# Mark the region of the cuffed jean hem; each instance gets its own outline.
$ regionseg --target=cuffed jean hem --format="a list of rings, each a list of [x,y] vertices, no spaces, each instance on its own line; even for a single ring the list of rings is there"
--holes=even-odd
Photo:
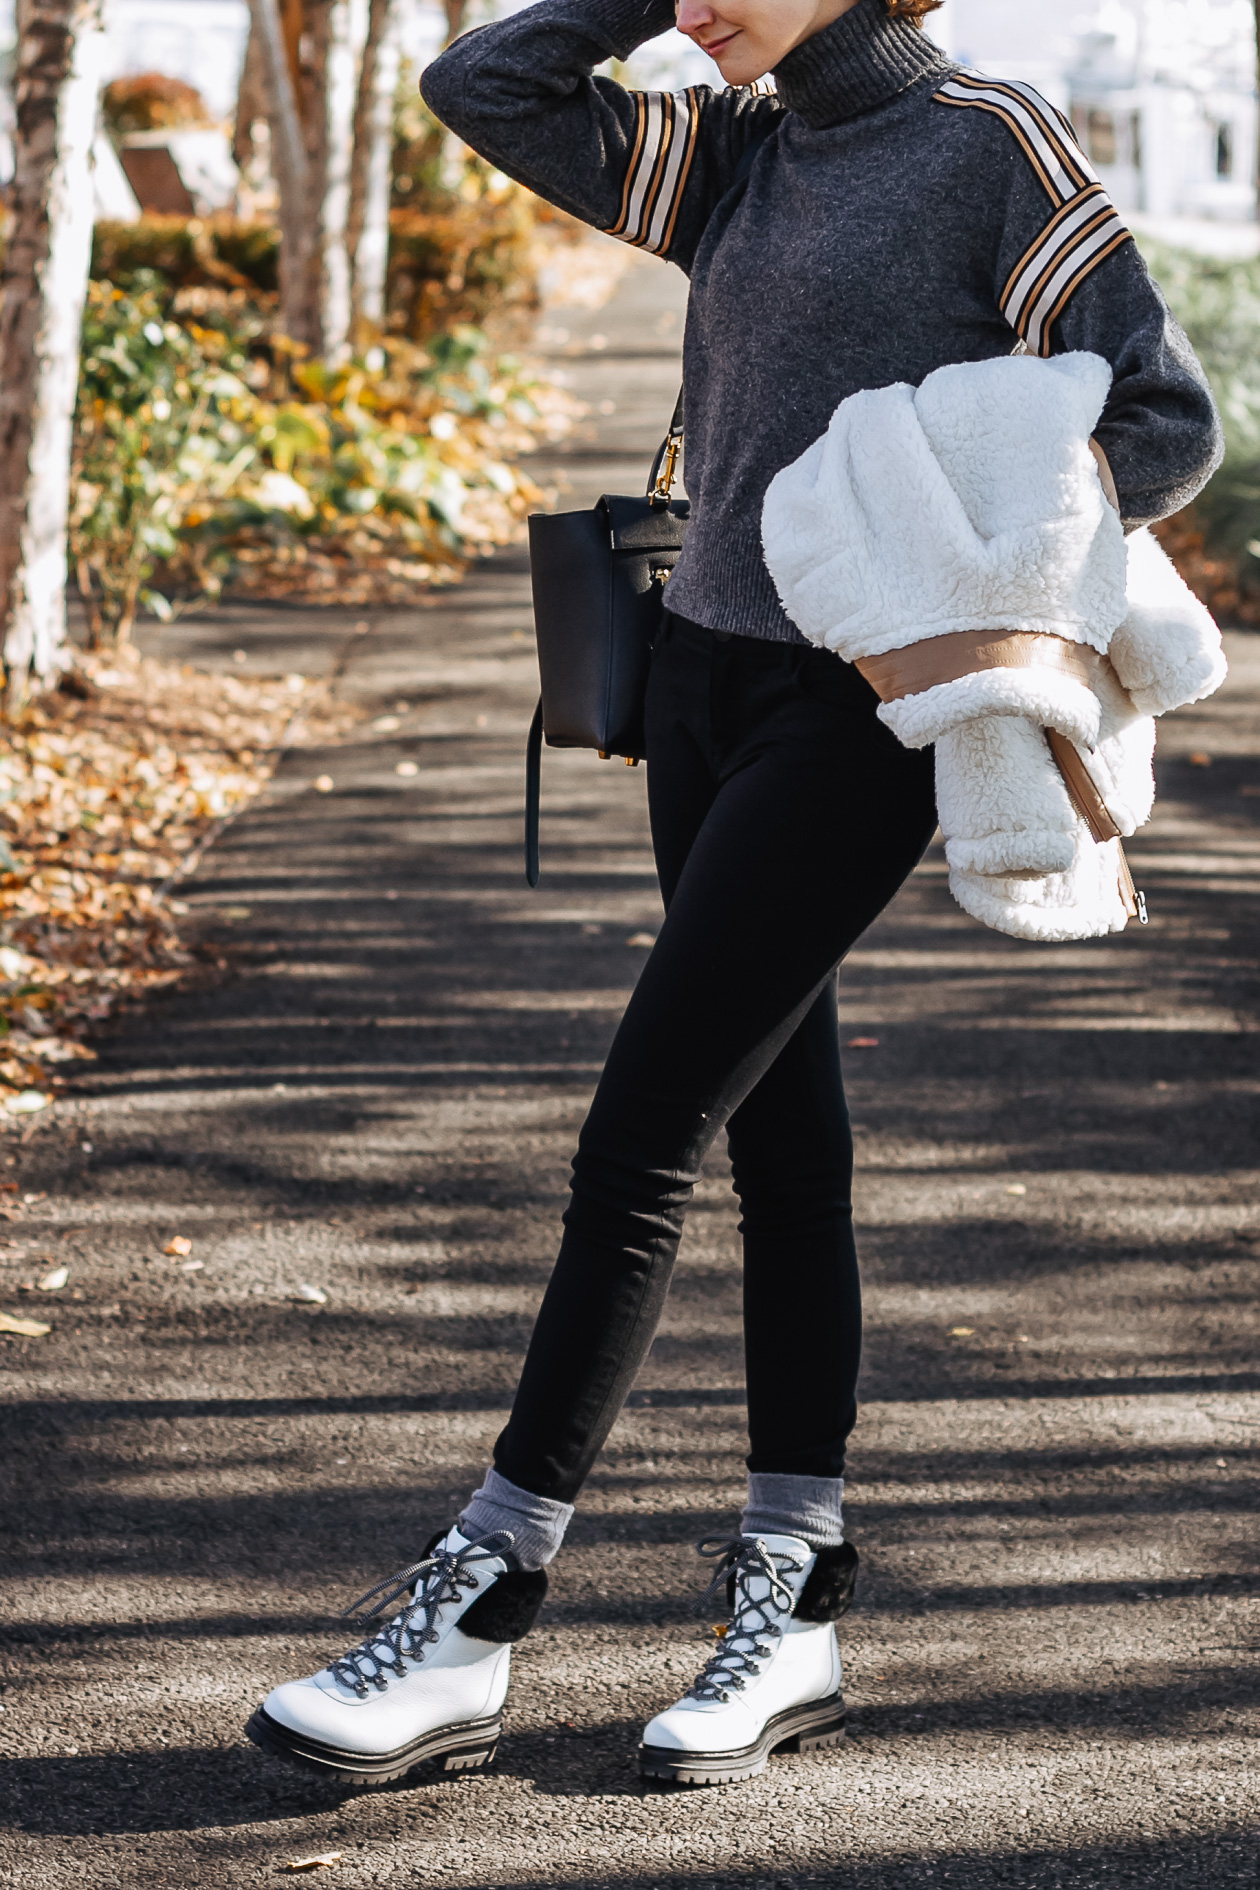
[[[475,1492],[459,1519],[460,1532],[469,1540],[497,1532],[509,1532],[513,1539],[511,1553],[521,1569],[540,1570],[557,1555],[575,1506],[529,1493],[490,1467],[480,1488]]]

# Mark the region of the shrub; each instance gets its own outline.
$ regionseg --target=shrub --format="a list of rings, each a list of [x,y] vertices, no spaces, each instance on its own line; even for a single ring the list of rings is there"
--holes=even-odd
[[[1189,578],[1219,613],[1255,615],[1260,604],[1260,326],[1260,259],[1237,261],[1206,257],[1144,240],[1143,251],[1173,311],[1185,329],[1210,379],[1223,419],[1226,448],[1225,462],[1192,508],[1159,532]]]
[[[128,293],[108,282],[90,282],[84,318],[72,480],[70,547],[81,591],[90,606],[95,642],[105,630],[124,641],[154,566],[177,555],[179,531],[191,507],[219,487],[228,490],[255,451],[248,439],[257,399],[248,381],[249,363],[226,339],[171,320],[158,277],[149,276]],[[156,595],[143,598],[162,608]]]
[[[222,589],[303,592],[351,600],[409,595],[420,581],[453,574],[472,551],[511,536],[535,492],[514,466],[541,434],[560,429],[571,402],[533,380],[511,355],[498,355],[479,325],[490,320],[501,338],[536,304],[537,221],[544,216],[562,241],[570,220],[552,218],[528,193],[451,139],[427,111],[408,75],[397,104],[386,331],[380,343],[336,369],[300,358],[273,334],[280,234],[267,223],[146,215],[136,223],[101,223],[95,233],[76,425],[71,550],[96,637],[126,638],[139,603],[163,613],[175,597]],[[114,120],[193,109],[187,100],[155,92],[148,76],[111,93]]]
[[[437,329],[463,324],[482,324],[492,316],[500,327],[538,305],[533,255],[536,224],[547,212],[535,197],[449,135],[423,104],[413,74],[405,70],[397,97],[392,191],[390,259],[387,305],[390,330],[422,342]]]
[[[156,274],[171,289],[215,284],[253,291],[265,307],[278,288],[279,231],[272,225],[221,215],[205,219],[147,213],[136,222],[101,221],[94,229],[91,276],[125,289]]]
[[[223,587],[314,591],[323,595],[406,595],[419,582],[453,572],[472,551],[510,537],[535,492],[513,462],[554,424],[564,404],[510,357],[494,357],[480,331],[463,327],[434,339],[427,351],[397,337],[342,366],[295,361],[270,337],[264,314],[241,292],[191,289],[173,297],[158,276],[137,277],[129,290],[96,281],[89,290],[76,429],[70,553],[96,632],[126,639],[138,602],[166,615],[171,594],[218,593]]]
[[[155,72],[119,77],[105,87],[102,97],[102,115],[107,128],[117,137],[130,133],[188,126],[207,127],[212,121],[201,93],[185,81]]]

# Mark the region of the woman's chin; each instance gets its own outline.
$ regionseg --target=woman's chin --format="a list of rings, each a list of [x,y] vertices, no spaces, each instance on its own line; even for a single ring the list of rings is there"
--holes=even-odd
[[[719,51],[714,60],[726,84],[732,87],[748,86],[765,77],[771,68],[747,51],[733,45],[728,53]]]

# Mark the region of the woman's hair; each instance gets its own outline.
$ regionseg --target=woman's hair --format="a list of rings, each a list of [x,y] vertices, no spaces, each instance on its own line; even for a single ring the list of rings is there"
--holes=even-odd
[[[910,21],[918,25],[926,15],[944,4],[944,0],[885,0],[886,7],[892,17]]]

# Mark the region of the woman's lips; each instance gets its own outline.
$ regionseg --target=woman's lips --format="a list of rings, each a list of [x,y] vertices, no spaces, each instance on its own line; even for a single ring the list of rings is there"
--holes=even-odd
[[[739,29],[721,38],[710,42],[697,41],[703,51],[711,58],[715,58],[739,36]]]

